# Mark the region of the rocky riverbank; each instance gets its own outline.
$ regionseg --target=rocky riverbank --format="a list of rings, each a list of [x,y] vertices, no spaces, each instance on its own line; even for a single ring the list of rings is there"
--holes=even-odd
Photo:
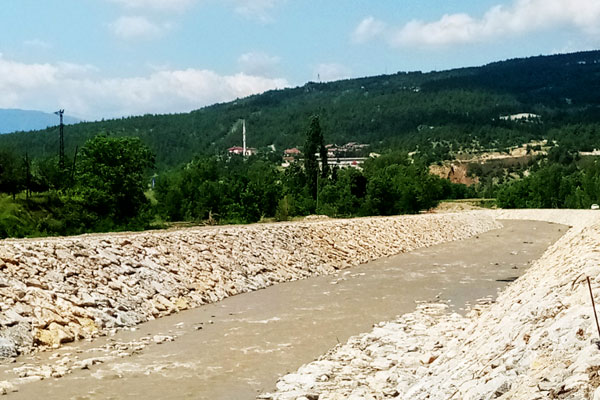
[[[0,358],[12,357],[39,348],[58,347],[63,343],[104,334],[114,329],[131,326],[185,309],[221,300],[226,297],[263,288],[278,283],[332,272],[374,259],[444,242],[466,238],[501,226],[491,217],[466,213],[462,214],[429,215],[238,226],[138,233],[94,235],[66,238],[8,240],[0,242]]]
[[[591,279],[593,292],[598,300],[600,293],[600,213],[592,211],[549,210],[528,210],[502,211],[482,211],[481,215],[501,218],[543,220],[571,225],[569,232],[557,242],[520,278],[506,289],[493,304],[475,306],[466,317],[447,313],[445,304],[420,305],[415,312],[401,316],[397,321],[378,324],[371,332],[352,338],[345,344],[337,346],[319,360],[301,367],[297,373],[286,375],[278,381],[276,393],[260,396],[269,399],[383,399],[387,398],[420,399],[483,399],[503,398],[536,399],[549,398],[572,399],[600,399],[600,346],[585,276]]]

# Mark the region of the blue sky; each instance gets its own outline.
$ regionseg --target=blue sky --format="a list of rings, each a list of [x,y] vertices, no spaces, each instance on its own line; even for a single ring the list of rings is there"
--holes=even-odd
[[[96,119],[148,113],[182,112],[270,89],[301,85],[313,79],[324,81],[412,70],[426,71],[477,65],[509,58],[600,48],[600,0],[418,0],[147,0],[5,0],[0,15],[0,108],[19,108],[49,111],[64,107],[69,114],[85,119]]]

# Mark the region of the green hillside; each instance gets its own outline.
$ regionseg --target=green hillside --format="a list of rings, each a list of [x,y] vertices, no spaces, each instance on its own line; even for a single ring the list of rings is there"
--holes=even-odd
[[[551,207],[587,208],[600,203],[600,164],[593,153],[581,153],[600,148],[600,51],[505,61],[481,67],[426,73],[415,72],[325,83],[308,83],[302,87],[269,92],[179,115],[150,115],[66,126],[65,130],[67,159],[63,169],[57,163],[58,129],[0,135],[0,237],[74,234],[87,232],[144,229],[178,221],[197,223],[249,223],[264,220],[283,220],[315,213],[338,217],[415,213],[435,207],[440,200],[476,197],[495,198],[499,207]],[[365,142],[382,156],[367,159],[361,168],[320,168],[315,152],[327,158],[327,143]],[[230,147],[241,144],[241,118],[247,121],[250,146],[264,150],[249,158],[220,156]],[[467,160],[462,166],[463,176],[452,184],[445,174],[433,175],[429,167],[453,169],[447,161],[457,158]],[[305,161],[281,168],[282,150],[291,146],[309,149]],[[520,146],[521,157],[505,160],[510,148]],[[492,153],[497,156],[492,162],[479,162]],[[526,115],[527,119],[515,118],[516,114]],[[80,151],[73,161],[76,145]]]
[[[411,72],[326,83],[308,83],[302,87],[273,91],[227,103],[210,106],[186,114],[164,115],[150,115],[72,125],[66,128],[66,152],[70,155],[88,139],[100,133],[121,136],[138,136],[155,153],[158,169],[165,169],[189,161],[198,154],[212,155],[222,153],[230,146],[242,144],[238,120],[247,119],[250,146],[261,148],[274,144],[278,152],[284,148],[303,145],[308,116],[319,114],[328,142],[341,143],[352,141],[369,143],[376,152],[392,147],[411,151],[418,147],[424,153],[432,153],[432,159],[442,158],[447,151],[455,151],[462,147],[503,148],[530,140],[556,136],[584,148],[599,147],[597,131],[600,118],[600,50],[562,55],[533,57],[493,63],[485,66],[430,73]],[[26,149],[32,159],[54,156],[58,148],[58,135],[56,127],[40,131],[16,133],[0,136],[0,149],[23,154]],[[533,113],[541,115],[541,123],[525,124],[500,120],[499,116],[516,113]],[[573,126],[586,125],[586,136],[576,135]],[[434,149],[432,143],[444,144]]]

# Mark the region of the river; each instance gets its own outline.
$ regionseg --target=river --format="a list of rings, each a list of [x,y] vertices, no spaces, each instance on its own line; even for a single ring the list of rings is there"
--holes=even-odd
[[[277,285],[266,289],[229,298],[223,301],[140,325],[134,330],[123,331],[89,342],[75,343],[52,352],[19,358],[16,363],[0,366],[0,380],[13,380],[20,374],[22,381],[32,381],[18,386],[18,392],[9,394],[11,399],[113,399],[132,398],[155,399],[251,399],[261,392],[272,390],[278,377],[295,370],[351,336],[370,330],[374,323],[391,319],[400,314],[413,311],[417,301],[445,301],[454,312],[464,313],[467,306],[482,298],[494,298],[497,291],[526,271],[527,267],[567,230],[565,226],[544,222],[522,221],[502,221],[505,228],[484,233],[470,239],[443,244],[379,260],[331,275]],[[36,379],[28,372],[59,364],[74,370],[61,378]]]

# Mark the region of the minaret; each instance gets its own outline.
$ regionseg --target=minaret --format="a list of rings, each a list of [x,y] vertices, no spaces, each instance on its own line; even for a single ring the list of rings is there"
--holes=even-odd
[[[247,154],[246,137],[246,127],[245,120],[243,120],[243,155],[245,158]]]

